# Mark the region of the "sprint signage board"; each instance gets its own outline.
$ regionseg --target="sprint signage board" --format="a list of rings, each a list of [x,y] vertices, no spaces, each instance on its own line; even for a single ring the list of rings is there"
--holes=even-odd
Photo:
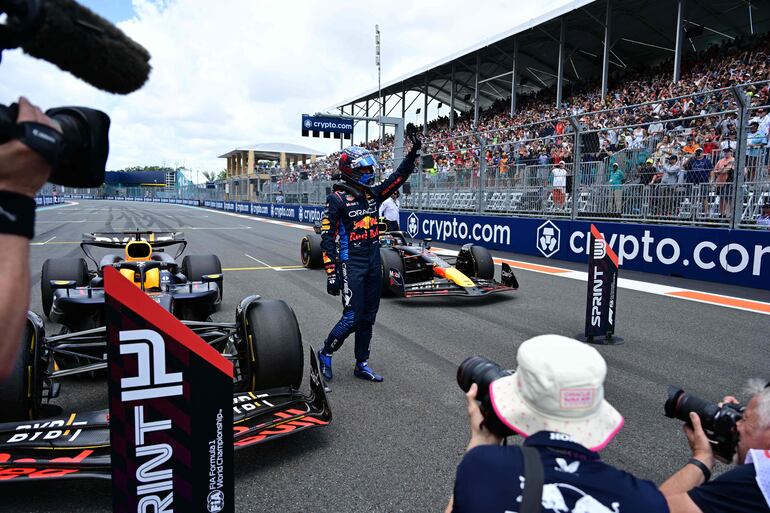
[[[337,117],[325,116],[314,116],[302,114],[302,136],[309,136],[311,132],[314,137],[319,137],[323,131],[324,137],[329,138],[332,133],[337,140],[341,137],[345,139],[351,139],[352,137],[354,124],[353,120],[345,119]]]
[[[105,271],[107,322],[110,423],[113,511],[119,513],[154,511],[229,513],[234,512],[232,402],[233,368],[229,361],[113,268],[107,267]]]
[[[770,283],[770,231],[637,224],[629,223],[595,222],[594,224],[617,255],[619,268],[759,288],[768,288]],[[544,257],[549,259],[587,262],[590,252],[590,222],[553,219],[521,218],[431,213],[402,211],[400,221],[402,228],[411,236],[418,238],[431,238],[436,242],[462,244],[470,242],[494,249]]]
[[[590,244],[591,250],[589,254],[588,268],[585,336],[589,341],[593,341],[594,337],[611,337],[615,332],[615,323],[617,307],[617,291],[618,257],[595,226],[591,224],[590,229]]]

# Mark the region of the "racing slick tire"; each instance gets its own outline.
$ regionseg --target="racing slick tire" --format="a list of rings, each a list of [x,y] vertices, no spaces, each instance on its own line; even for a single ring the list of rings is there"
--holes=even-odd
[[[20,344],[21,346],[17,352],[9,374],[5,379],[0,380],[0,423],[25,420],[31,420],[37,417],[42,396],[42,379],[39,371],[39,349],[41,341],[36,340],[36,332],[29,321],[25,323]]]
[[[382,282],[381,289],[381,296],[389,296],[394,295],[390,285],[389,269],[395,269],[400,272],[401,276],[404,277],[404,268],[403,261],[397,250],[389,248],[380,248],[381,262],[381,278]]]
[[[260,300],[252,304],[246,315],[245,330],[245,339],[248,344],[248,353],[250,357],[250,375],[246,381],[250,383],[249,390],[262,390],[287,386],[299,389],[303,376],[304,359],[301,332],[294,312],[288,304],[280,300]]]
[[[323,265],[323,253],[321,247],[321,237],[317,234],[313,233],[303,236],[301,243],[301,260],[304,267],[311,269],[321,268]]]
[[[75,281],[77,287],[81,287],[86,285],[89,281],[89,274],[86,262],[83,258],[58,258],[54,259],[47,259],[43,264],[41,274],[41,298],[44,314],[49,317],[53,302],[54,289],[50,285],[50,280],[58,280]]]
[[[181,270],[183,274],[187,277],[188,281],[202,281],[203,275],[222,274],[222,267],[219,258],[215,255],[186,255],[182,261]],[[223,296],[223,281],[217,282],[219,292],[216,304],[221,304]]]
[[[470,247],[470,251],[474,265],[474,276],[483,279],[494,279],[495,269],[493,259],[488,249],[474,245]]]

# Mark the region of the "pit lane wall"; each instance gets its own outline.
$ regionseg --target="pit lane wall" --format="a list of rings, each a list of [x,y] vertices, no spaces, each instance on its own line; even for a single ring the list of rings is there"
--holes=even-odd
[[[401,211],[401,228],[414,238],[432,238],[435,243],[463,244],[469,242],[491,249],[544,257],[549,259],[588,263],[590,224],[595,224],[618,255],[620,271],[624,269],[765,289],[770,289],[770,231],[604,222],[576,221],[557,219],[523,218]],[[104,197],[113,200],[182,204],[295,222],[312,223],[321,219],[324,207],[303,205],[155,198]],[[101,199],[76,196],[66,196],[73,199]]]

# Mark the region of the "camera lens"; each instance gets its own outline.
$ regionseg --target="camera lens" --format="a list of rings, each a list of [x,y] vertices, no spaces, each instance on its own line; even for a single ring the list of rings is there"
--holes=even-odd
[[[61,107],[47,110],[46,114],[60,124],[64,141],[64,146],[59,165],[53,171],[49,181],[58,184],[73,187],[98,187],[104,182],[105,167],[109,149],[108,134],[110,123],[109,117],[102,112],[84,107]]]
[[[458,384],[463,391],[467,392],[474,382],[478,385],[477,399],[481,400],[488,395],[489,386],[492,382],[501,377],[512,374],[511,372],[504,370],[496,363],[486,358],[479,356],[474,356],[468,358],[459,365],[457,373],[457,380]]]
[[[668,392],[668,397],[664,406],[665,415],[670,418],[676,418],[685,422],[689,422],[689,412],[695,412],[700,417],[703,428],[707,430],[713,430],[715,420],[720,410],[717,404],[702,399],[688,394],[683,390],[669,385]]]

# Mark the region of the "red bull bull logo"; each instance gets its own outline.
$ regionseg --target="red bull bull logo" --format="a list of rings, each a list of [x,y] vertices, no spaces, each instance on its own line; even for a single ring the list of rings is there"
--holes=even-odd
[[[369,216],[364,216],[361,220],[354,223],[352,227],[353,231],[364,230],[369,230],[370,228],[377,227],[377,221],[375,217]]]

